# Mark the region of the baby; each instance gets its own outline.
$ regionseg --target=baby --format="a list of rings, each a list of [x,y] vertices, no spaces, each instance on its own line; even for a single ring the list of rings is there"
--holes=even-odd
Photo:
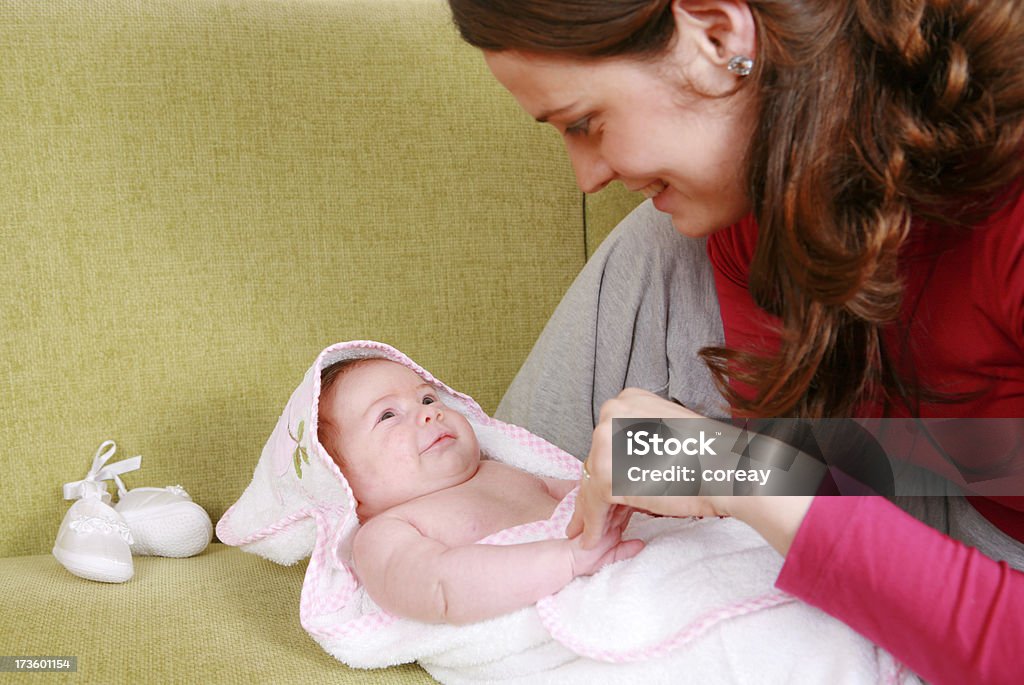
[[[594,550],[583,550],[578,538],[546,540],[503,546],[473,543],[503,529],[551,517],[557,504],[576,486],[576,481],[540,477],[496,461],[482,459],[476,435],[466,418],[440,401],[434,388],[409,368],[383,358],[341,361],[322,370],[318,438],[348,479],[357,503],[357,513],[362,524],[353,541],[353,567],[372,599],[389,613],[426,622],[468,623],[515,611],[557,591],[578,576],[593,574],[605,564],[637,555],[644,543],[620,538],[629,517],[618,519]]]

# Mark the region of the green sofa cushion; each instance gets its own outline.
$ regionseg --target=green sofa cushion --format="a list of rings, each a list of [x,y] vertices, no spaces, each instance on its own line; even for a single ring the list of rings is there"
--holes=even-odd
[[[22,678],[16,682],[38,681],[78,683],[188,683],[229,682],[327,684],[386,682],[397,685],[435,682],[417,665],[406,665],[381,671],[349,669],[322,650],[300,626],[298,612],[300,591],[306,563],[287,568],[221,544],[213,544],[201,555],[187,559],[135,557],[135,577],[123,584],[96,583],[72,576],[49,555],[25,556],[0,560],[0,583],[4,596],[3,635],[0,645],[5,656],[77,656],[76,674],[0,674],[0,680]]]

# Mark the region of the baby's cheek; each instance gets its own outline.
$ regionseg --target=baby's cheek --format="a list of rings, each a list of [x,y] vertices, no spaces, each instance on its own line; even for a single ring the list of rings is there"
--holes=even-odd
[[[468,420],[460,416],[462,419],[460,429],[461,435],[468,448],[476,452],[479,452],[479,443],[476,434]]]

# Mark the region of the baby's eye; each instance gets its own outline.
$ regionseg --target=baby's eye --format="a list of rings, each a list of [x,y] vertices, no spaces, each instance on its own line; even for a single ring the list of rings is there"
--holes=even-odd
[[[389,410],[382,413],[377,422],[379,423],[394,417],[395,413]]]
[[[422,403],[423,404],[425,405],[432,404],[437,401],[433,396],[428,395],[423,398]]]

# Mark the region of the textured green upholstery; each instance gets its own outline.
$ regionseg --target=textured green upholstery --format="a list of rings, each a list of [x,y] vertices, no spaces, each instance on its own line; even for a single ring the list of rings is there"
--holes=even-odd
[[[350,672],[320,651],[297,624],[300,569],[283,569],[219,545],[193,560],[138,560],[135,578],[122,587],[90,583],[67,574],[48,553],[64,513],[61,484],[84,477],[99,442],[113,437],[124,457],[143,454],[143,469],[126,477],[127,486],[182,484],[216,521],[242,490],[283,405],[320,348],[339,340],[372,337],[396,346],[492,411],[557,302],[597,243],[639,198],[616,190],[583,199],[556,134],[534,123],[491,78],[477,52],[459,42],[442,0],[0,0],[0,469],[4,490],[0,528],[0,653],[76,654],[81,662],[75,682],[319,682],[420,680],[427,677],[415,667],[378,673]],[[252,596],[273,604],[239,604]]]
[[[183,685],[217,682],[244,683],[306,683],[385,682],[397,685],[434,682],[422,669],[414,665],[371,671],[350,671],[322,650],[300,626],[297,609],[305,563],[285,568],[220,543],[193,559],[136,558],[136,578],[118,586],[73,578],[48,555],[14,557],[0,562],[0,581],[4,594],[2,648],[5,655],[78,656],[76,674],[0,674],[0,682],[33,683],[40,681],[76,683],[179,683]]]

